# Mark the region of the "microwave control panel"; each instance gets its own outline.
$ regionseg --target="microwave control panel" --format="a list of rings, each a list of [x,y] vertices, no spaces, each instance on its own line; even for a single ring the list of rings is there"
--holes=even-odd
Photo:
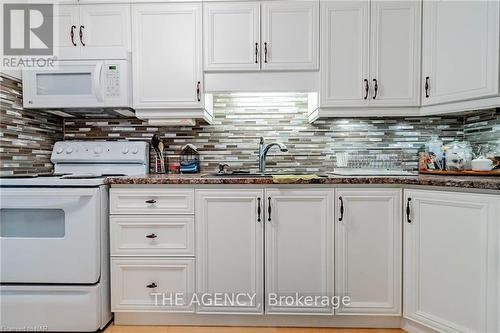
[[[120,80],[120,72],[119,65],[111,64],[105,66],[105,78],[106,82],[105,89],[105,93],[106,97],[120,97],[121,93]]]

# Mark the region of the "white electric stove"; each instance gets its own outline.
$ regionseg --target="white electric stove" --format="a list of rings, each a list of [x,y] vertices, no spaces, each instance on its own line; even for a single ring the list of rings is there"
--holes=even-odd
[[[103,328],[111,319],[109,289],[109,256],[108,187],[104,183],[106,175],[143,175],[147,173],[149,162],[149,145],[144,142],[114,141],[64,141],[55,143],[51,158],[54,165],[55,174],[50,176],[42,175],[27,175],[0,179],[0,324],[1,330],[56,331],[81,331],[92,332]]]

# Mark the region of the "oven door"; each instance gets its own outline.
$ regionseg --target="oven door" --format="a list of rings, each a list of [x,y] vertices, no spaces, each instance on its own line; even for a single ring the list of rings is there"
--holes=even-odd
[[[91,284],[96,283],[100,276],[100,232],[101,202],[99,188],[0,188],[0,240],[1,260],[0,283],[68,283]]]

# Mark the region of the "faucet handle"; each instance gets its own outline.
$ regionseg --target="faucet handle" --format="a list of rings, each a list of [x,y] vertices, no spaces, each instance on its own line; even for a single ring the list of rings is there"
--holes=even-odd
[[[229,167],[229,165],[227,164],[219,163],[218,167],[219,169],[218,173],[221,174],[227,173],[226,172],[225,167]]]
[[[264,144],[264,138],[262,137],[260,137],[260,144]]]

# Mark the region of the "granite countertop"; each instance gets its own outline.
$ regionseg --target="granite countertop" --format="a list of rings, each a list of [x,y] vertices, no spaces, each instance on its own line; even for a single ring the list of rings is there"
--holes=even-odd
[[[361,176],[332,176],[304,181],[291,182],[290,184],[308,184],[359,185],[379,184],[400,185],[413,185],[436,186],[491,190],[500,190],[500,177],[455,176],[425,175],[415,175],[413,176],[377,176],[373,177]],[[168,174],[151,174],[146,176],[110,177],[106,179],[106,183],[110,185],[129,185],[133,184],[146,185],[168,184],[173,185],[197,185],[218,184],[222,185],[233,184],[245,184],[264,185],[275,184],[272,177],[223,177],[211,176],[200,174],[190,175]]]

